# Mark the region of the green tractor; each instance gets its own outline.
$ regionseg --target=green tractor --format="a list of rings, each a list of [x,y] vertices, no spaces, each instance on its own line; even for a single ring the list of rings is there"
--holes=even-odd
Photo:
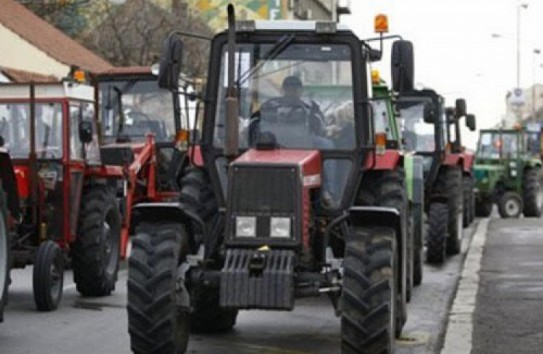
[[[526,217],[540,217],[543,201],[541,187],[541,158],[539,152],[530,148],[531,142],[534,138],[534,134],[525,130],[511,129],[490,129],[481,131],[478,146],[474,168],[476,180],[476,216],[488,217],[492,211],[493,204],[497,203],[499,213],[502,218],[518,218],[522,214]]]
[[[408,298],[410,298],[410,289],[421,284],[423,275],[423,264],[422,260],[423,250],[423,241],[425,236],[424,211],[424,179],[423,166],[424,162],[423,158],[412,153],[405,153],[405,148],[402,142],[402,137],[398,120],[399,115],[395,106],[395,102],[394,93],[379,76],[379,72],[375,70],[372,73],[372,89],[373,93],[372,104],[372,108],[376,133],[382,132],[386,133],[387,139],[388,149],[397,149],[403,152],[403,167],[405,174],[405,181],[406,193],[409,204],[409,229],[412,234],[411,242],[408,246],[408,250],[413,260],[412,265],[408,271]]]

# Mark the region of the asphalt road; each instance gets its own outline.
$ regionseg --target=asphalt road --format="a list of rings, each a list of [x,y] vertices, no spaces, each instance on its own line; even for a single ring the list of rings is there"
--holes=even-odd
[[[31,290],[31,268],[12,271],[13,282],[10,288],[10,302],[6,310],[5,321],[0,327],[0,353],[5,354],[39,353],[44,354],[71,353],[85,354],[106,353],[130,353],[125,306],[126,290],[126,270],[121,270],[116,292],[111,296],[97,299],[81,298],[75,290],[70,272],[65,275],[64,297],[59,309],[51,313],[39,313],[35,311]],[[191,336],[188,353],[217,353],[226,354],[263,353],[267,354],[278,353],[338,353],[340,320],[334,316],[332,308],[326,297],[298,301],[294,312],[243,311],[233,332],[224,335],[206,336],[199,335]],[[397,353],[436,353],[441,348],[448,311],[454,292],[469,239],[474,229],[466,229],[462,254],[451,258],[443,267],[425,267],[423,284],[415,290],[409,308],[409,318],[402,337],[397,343]]]
[[[543,219],[529,219],[511,220],[494,219],[490,222],[481,266],[479,288],[473,321],[472,352],[477,354],[526,353],[543,353],[543,347],[543,271]]]

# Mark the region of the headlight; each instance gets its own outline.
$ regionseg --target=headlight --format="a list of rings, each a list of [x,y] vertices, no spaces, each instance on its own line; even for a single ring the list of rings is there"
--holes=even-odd
[[[270,236],[277,238],[289,238],[291,233],[291,219],[283,217],[272,217],[270,220]]]
[[[256,237],[256,217],[236,217],[236,237]]]

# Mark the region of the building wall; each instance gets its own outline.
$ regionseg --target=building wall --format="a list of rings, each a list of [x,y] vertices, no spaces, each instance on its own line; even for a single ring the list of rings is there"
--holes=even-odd
[[[66,76],[69,72],[70,67],[57,61],[45,53],[41,51],[9,29],[0,24],[0,43],[2,47],[0,54],[0,66],[3,66],[26,71],[33,72],[45,75],[52,75],[59,78]]]

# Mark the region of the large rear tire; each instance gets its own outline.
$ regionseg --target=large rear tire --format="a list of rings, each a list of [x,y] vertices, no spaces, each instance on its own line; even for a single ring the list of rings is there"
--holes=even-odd
[[[472,197],[473,193],[473,189],[472,178],[469,176],[463,176],[462,180],[463,186],[463,226],[465,228],[469,227],[469,226],[473,220],[472,215],[473,212],[472,207],[473,198]]]
[[[132,243],[132,252],[128,262],[128,300],[127,305],[129,332],[132,351],[137,354],[185,353],[188,343],[189,336],[190,302],[188,292],[184,286],[184,279],[179,267],[185,262],[188,247],[185,233],[182,226],[174,224],[152,224],[142,223]]]
[[[437,182],[437,193],[447,198],[448,213],[448,236],[446,242],[446,251],[447,255],[454,255],[459,253],[461,248],[461,241],[463,233],[463,218],[464,198],[462,176],[462,171],[460,167],[455,166],[453,167],[446,167],[440,171]]]
[[[416,286],[420,285],[422,283],[423,275],[423,241],[425,238],[424,236],[426,227],[425,227],[423,210],[422,206],[418,206],[413,209],[414,231],[414,240],[413,269],[413,285]]]
[[[86,296],[101,296],[110,295],[115,288],[120,256],[120,239],[121,225],[120,214],[114,194],[106,186],[94,186],[84,191],[81,203],[77,237],[72,248],[72,263],[77,291]]]
[[[36,306],[39,311],[51,311],[56,310],[62,298],[63,290],[64,266],[64,259],[63,252],[55,242],[49,240],[40,244],[36,252],[33,270],[33,293]]]
[[[524,171],[523,182],[523,202],[524,208],[523,213],[525,217],[540,217],[542,213],[543,195],[541,184],[541,176],[539,168],[531,168]]]
[[[3,322],[3,314],[4,308],[7,303],[7,294],[10,278],[9,279],[10,273],[10,239],[8,227],[8,222],[7,199],[1,184],[0,187],[0,322]]]
[[[449,213],[447,204],[434,202],[429,206],[427,241],[427,262],[430,264],[441,264],[445,261],[446,255],[446,242],[448,230],[447,226]]]
[[[345,250],[343,288],[341,298],[341,350],[342,354],[361,353],[393,353],[395,342],[397,301],[396,296],[397,291],[396,286],[399,275],[398,260],[396,246],[395,233],[392,228],[372,228],[367,230],[361,229],[354,229],[352,237],[347,240]]]

